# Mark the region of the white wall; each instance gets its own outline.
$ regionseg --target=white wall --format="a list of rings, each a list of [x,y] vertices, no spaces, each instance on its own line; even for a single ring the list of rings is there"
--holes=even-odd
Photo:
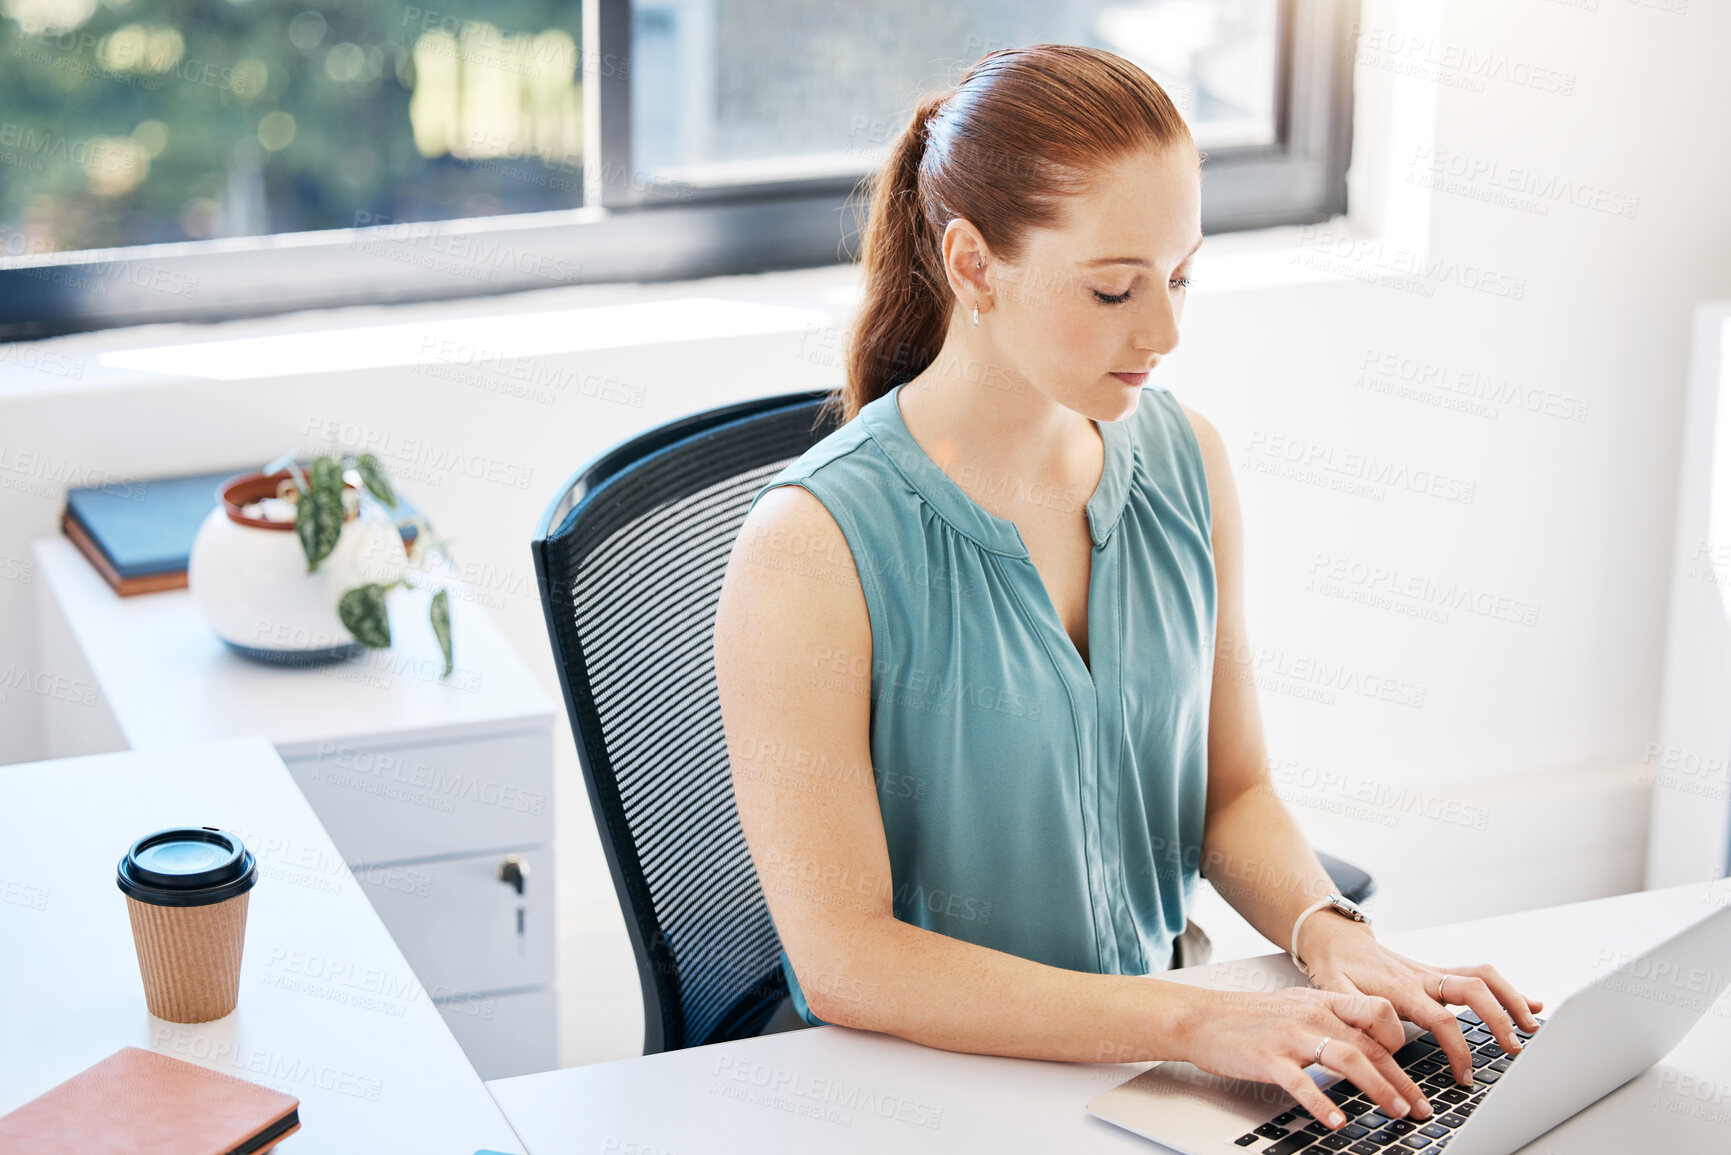
[[[1383,926],[1407,926],[1616,892],[1641,885],[1648,788],[1641,759],[1655,736],[1691,307],[1731,293],[1731,159],[1722,117],[1731,104],[1731,7],[1694,0],[1678,15],[1661,0],[1475,0],[1441,4],[1367,0],[1361,43],[1355,219],[1325,229],[1217,239],[1165,381],[1215,422],[1232,448],[1247,519],[1253,659],[1279,782],[1319,844],[1374,869]],[[36,481],[6,470],[19,450],[131,477],[265,459],[299,440],[309,420],[335,418],[459,446],[533,472],[527,490],[447,475],[403,485],[457,540],[460,561],[494,567],[505,628],[556,692],[525,548],[534,517],[566,472],[605,444],[669,416],[740,397],[834,383],[840,363],[820,335],[792,334],[573,355],[572,363],[644,386],[641,410],[566,397],[546,408],[402,369],[231,383],[167,380],[72,384],[0,366],[0,573],[56,524],[60,499],[18,491]],[[567,1063],[626,1053],[635,1042],[635,989],[574,762],[561,764],[566,991],[609,975],[622,984],[567,1008]],[[844,313],[849,269],[650,289],[578,289],[407,313],[503,311],[566,302],[721,291]],[[1435,622],[1391,609],[1415,602],[1368,580],[1314,588],[1335,564],[1394,572],[1397,589],[1467,587],[1514,616],[1537,607],[1530,626],[1457,607]],[[28,583],[0,579],[0,668],[34,661]],[[1498,204],[1485,176],[1428,192],[1413,181],[1432,157],[1535,182]],[[1493,399],[1482,416],[1438,406],[1465,373],[1553,408],[1550,414]],[[0,706],[0,761],[35,756],[34,702],[16,692]],[[1410,396],[1370,388],[1381,355],[1445,367]],[[186,336],[137,330],[53,342],[73,354]],[[1340,490],[1363,456],[1400,473],[1377,497]],[[1546,180],[1588,190],[1588,208],[1550,200],[1537,212]],[[1304,477],[1278,475],[1291,446],[1325,467]],[[288,318],[257,329],[329,326],[328,318]],[[1344,670],[1321,701],[1313,673]],[[1217,920],[1221,945],[1255,945]]]
[[[1261,644],[1287,656],[1342,661],[1425,688],[1422,709],[1345,695],[1327,707],[1263,691],[1273,751],[1292,776],[1336,773],[1347,785],[1297,795],[1318,841],[1374,865],[1385,884],[1381,905],[1390,924],[1609,893],[1640,884],[1659,688],[1678,476],[1677,459],[1693,305],[1731,285],[1731,220],[1723,194],[1731,169],[1722,116],[1731,99],[1722,53],[1731,42],[1731,9],[1600,0],[1593,9],[1541,0],[1444,4],[1433,28],[1404,43],[1386,31],[1399,20],[1427,20],[1429,5],[1367,5],[1357,76],[1378,85],[1407,68],[1389,104],[1435,96],[1434,140],[1407,140],[1387,157],[1396,204],[1433,159],[1448,173],[1500,167],[1432,191],[1423,233],[1391,224],[1392,238],[1355,260],[1314,239],[1294,247],[1352,277],[1399,274],[1412,249],[1496,272],[1489,292],[1440,277],[1393,285],[1370,280],[1195,300],[1187,320],[1180,390],[1214,418],[1238,453],[1250,544],[1252,629]],[[1245,469],[1259,433],[1436,471],[1475,484],[1471,504],[1395,490],[1375,501]],[[1309,589],[1319,558],[1342,558],[1539,607],[1533,627],[1457,610],[1441,625]],[[1476,375],[1588,406],[1584,422],[1498,404],[1488,419],[1429,404],[1448,390],[1399,397],[1362,385],[1371,350]],[[1374,807],[1347,818],[1326,809],[1356,804],[1355,792],[1410,784],[1463,807],[1436,820]],[[1603,194],[1595,208],[1555,202],[1541,215],[1531,203],[1548,180]],[[1389,587],[1347,582],[1329,593],[1389,594]]]
[[[1649,887],[1667,886],[1725,873],[1731,837],[1731,779],[1726,770],[1731,761],[1731,581],[1725,569],[1731,533],[1731,368],[1731,300],[1705,302],[1696,309],[1680,468],[1686,481],[1679,494],[1658,730],[1643,759],[1654,785],[1645,880]]]

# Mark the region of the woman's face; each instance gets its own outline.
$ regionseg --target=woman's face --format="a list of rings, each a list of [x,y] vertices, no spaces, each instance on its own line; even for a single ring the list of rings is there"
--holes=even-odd
[[[1134,412],[1149,372],[1176,346],[1193,256],[1201,242],[1199,165],[1193,149],[1183,146],[1129,156],[1103,170],[1086,193],[1069,198],[1058,226],[1030,231],[1021,258],[991,279],[994,295],[990,317],[991,339],[1014,373],[1061,405],[1100,421],[1119,421]]]

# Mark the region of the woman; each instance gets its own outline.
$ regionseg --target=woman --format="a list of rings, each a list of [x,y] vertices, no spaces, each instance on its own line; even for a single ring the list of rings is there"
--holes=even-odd
[[[785,949],[782,963],[801,1015],[954,1050],[1071,1061],[1187,1060],[1216,1074],[1276,1083],[1331,1127],[1346,1121],[1303,1070],[1314,1061],[1349,1078],[1391,1114],[1427,1118],[1431,1107],[1389,1053],[1403,1043],[1401,1016],[1435,1032],[1459,1082],[1471,1083],[1471,1055],[1448,1004],[1469,1004],[1509,1052],[1538,1009],[1488,965],[1431,967],[1390,952],[1363,923],[1312,905],[1333,886],[1271,787],[1253,683],[1211,657],[1245,648],[1240,510],[1224,444],[1208,421],[1145,380],[1173,348],[1200,233],[1198,152],[1167,94],[1136,66],[1101,50],[1039,44],[985,55],[950,92],[924,97],[876,183],[864,245],[864,299],[853,329],[841,427],[773,479],[756,500],[730,558],[715,629],[716,665],[740,819]],[[1295,947],[1313,985],[1263,993],[1210,991],[1145,977],[1170,965],[1198,873],[1275,944]]]

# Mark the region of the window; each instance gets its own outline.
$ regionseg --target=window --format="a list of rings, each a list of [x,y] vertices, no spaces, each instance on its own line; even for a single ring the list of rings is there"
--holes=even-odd
[[[582,203],[582,120],[579,21],[568,4],[545,0],[446,13],[370,0],[310,8],[304,0],[235,0],[198,4],[183,0],[0,0],[0,152],[8,179],[0,187],[0,212],[11,255],[343,228],[371,220],[418,221],[572,208]]]
[[[882,0],[869,4],[816,4],[794,0],[635,0],[631,7],[630,144],[634,167],[651,188],[672,186],[714,189],[744,183],[859,176],[880,159],[888,139],[904,127],[910,93],[953,84],[966,63],[998,47],[1043,40],[1105,47],[1136,62],[1163,84],[1182,110],[1203,149],[1276,144],[1277,0],[1154,0],[971,0],[943,5],[921,0]]]
[[[903,126],[915,91],[952,84],[969,62],[998,47],[1044,40],[1104,46],[1139,63],[1168,88],[1208,156],[1203,226],[1210,231],[1324,219],[1344,210],[1353,4],[1337,0],[524,0],[425,7],[380,0],[0,0],[0,339],[171,319],[208,320],[352,303],[438,299],[580,282],[666,279],[836,262],[852,252],[850,196]]]

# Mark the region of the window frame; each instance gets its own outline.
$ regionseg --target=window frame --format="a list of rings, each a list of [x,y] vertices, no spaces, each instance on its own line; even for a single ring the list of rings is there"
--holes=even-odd
[[[632,175],[630,122],[631,0],[583,0],[585,148],[600,162],[584,165],[585,208],[413,223],[390,222],[344,229],[0,258],[0,340],[21,340],[121,326],[178,321],[214,322],[318,308],[431,301],[578,284],[669,281],[842,263],[855,254],[864,189],[857,177],[829,177],[711,187],[655,186]],[[1209,153],[1204,168],[1203,229],[1208,233],[1321,222],[1346,211],[1352,124],[1352,78],[1359,0],[1278,0],[1275,144],[1224,148]]]

